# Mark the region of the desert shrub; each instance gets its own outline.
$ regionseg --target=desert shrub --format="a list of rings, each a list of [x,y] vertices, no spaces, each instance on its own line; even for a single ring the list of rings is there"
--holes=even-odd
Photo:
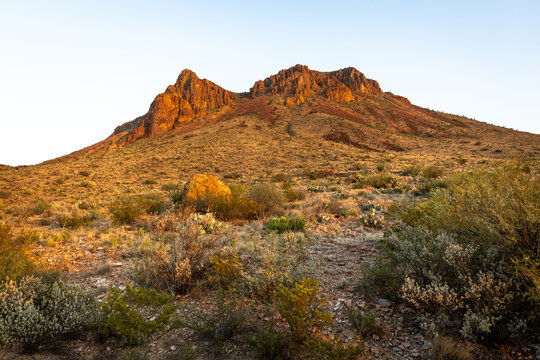
[[[293,351],[293,344],[290,334],[272,327],[257,327],[253,335],[249,336],[247,339],[253,353],[257,358],[267,360],[283,360],[291,358],[291,355]]]
[[[423,168],[422,172],[422,176],[429,180],[430,179],[435,179],[440,177],[444,174],[444,170],[440,167],[432,165],[433,166],[428,166]]]
[[[142,288],[132,288],[128,283],[124,293],[117,289],[112,289],[107,296],[101,305],[96,324],[95,333],[98,339],[102,341],[112,338],[116,338],[129,345],[134,345],[142,343],[145,335],[163,329],[170,324],[169,322],[171,317],[177,308],[172,301],[172,295],[160,293],[152,289],[150,290]]]
[[[345,314],[351,324],[352,327],[357,331],[360,336],[372,335],[374,334],[381,335],[384,333],[384,329],[378,320],[375,311],[365,311],[355,306],[345,307]]]
[[[157,184],[157,180],[152,178],[148,178],[150,179],[144,179],[142,182],[142,184],[147,185],[152,185]]]
[[[394,300],[403,280],[396,274],[394,265],[390,260],[383,256],[375,258],[375,262],[371,263],[366,262],[361,265],[360,270],[362,275],[362,279],[358,286],[358,290],[367,294],[372,294],[381,295]]]
[[[34,264],[28,256],[27,254],[29,246],[35,239],[35,235],[22,233],[18,236],[14,237],[9,226],[0,222],[0,280],[8,279],[16,280],[22,276],[30,274],[35,268]]]
[[[383,163],[379,163],[378,165],[377,163],[376,169],[379,173],[384,171],[385,169],[385,164]]]
[[[269,231],[278,233],[279,234],[289,231],[303,231],[306,223],[306,221],[303,217],[299,216],[295,216],[286,218],[286,217],[273,218],[268,221],[265,228]]]
[[[113,217],[114,221],[121,224],[125,224],[134,222],[137,218],[143,214],[144,210],[140,205],[140,203],[136,197],[130,196],[121,196],[112,203],[110,207],[110,211]]]
[[[136,200],[145,213],[154,215],[162,213],[165,209],[165,205],[163,197],[161,193],[157,192],[149,192],[151,193],[144,194],[137,197],[136,196]]]
[[[508,266],[507,261],[500,248],[468,241],[460,242],[456,236],[442,233],[437,234],[418,228],[399,227],[386,239],[390,260],[387,264],[390,269],[384,270],[396,275],[399,286],[399,296],[414,307],[426,311],[429,315],[419,317],[421,327],[431,331],[441,330],[458,332],[464,338],[489,342],[497,342],[523,333],[537,323],[537,317],[534,305],[524,292],[526,284]]]
[[[286,198],[288,202],[292,202],[296,201],[303,200],[307,197],[307,192],[305,189],[296,187],[297,188],[291,187],[289,187],[284,190]]]
[[[434,192],[435,190],[439,189],[443,189],[447,187],[447,183],[443,180],[439,179],[434,179],[436,180],[429,180],[422,183],[414,193],[416,195],[426,195]]]
[[[455,235],[458,241],[471,243],[484,248],[498,250],[508,272],[516,272],[517,278],[524,287],[524,295],[528,296],[534,303],[539,304],[540,294],[539,246],[540,228],[540,178],[523,170],[523,164],[518,163],[496,169],[492,171],[478,170],[462,174],[448,180],[448,189],[443,190],[429,201],[418,205],[402,214],[403,222],[413,226],[423,226],[436,233],[444,232]]]
[[[257,238],[252,241],[252,247],[249,251],[250,257],[250,261],[245,264],[245,270],[238,286],[241,293],[250,298],[254,298],[259,301],[267,303],[273,302],[276,294],[281,286],[292,286],[293,283],[301,278],[300,274],[303,266],[307,259],[308,254],[307,249],[308,240],[304,234],[299,232],[287,232],[281,235],[271,233],[262,238]]]
[[[64,228],[76,229],[85,226],[91,226],[97,218],[97,213],[93,212],[92,213],[86,214],[79,216],[69,216],[64,218],[59,216],[59,225]]]
[[[418,176],[421,172],[422,171],[422,167],[418,165],[412,165],[405,167],[401,173],[401,175],[406,176],[410,176],[414,177]]]
[[[34,204],[34,205],[31,210],[31,213],[34,215],[40,215],[51,208],[51,204],[48,202],[42,199],[38,199]]]
[[[368,186],[379,189],[391,188],[395,188],[400,186],[398,179],[392,175],[384,171],[377,174],[367,176],[367,177],[352,186],[356,189],[361,188]]]
[[[204,279],[207,275],[211,267],[211,260],[223,247],[223,241],[215,235],[202,235],[198,226],[187,226],[175,234],[164,237],[159,240],[159,246],[155,247],[139,265],[138,270],[142,280],[155,287],[175,293],[183,294],[190,290],[198,281]]]
[[[151,214],[161,214],[165,209],[165,203],[162,194],[155,192],[141,195],[125,196],[121,196],[112,203],[109,210],[113,216],[114,221],[121,224],[125,224],[132,223],[144,213]]]
[[[86,325],[86,319],[91,308],[89,298],[77,287],[69,285],[61,280],[57,280],[49,283],[33,277],[24,277],[18,282],[7,280],[0,285],[0,343],[4,346],[21,350],[35,349],[61,336],[76,332],[83,329]]]
[[[288,175],[284,173],[276,173],[278,174],[274,174],[271,178],[271,182],[275,182],[273,183],[280,182],[286,182],[288,179]]]
[[[283,190],[279,188],[273,184],[255,184],[248,190],[247,198],[259,204],[262,216],[265,216],[273,212],[282,207],[286,200]]]
[[[222,289],[227,289],[235,286],[237,281],[242,275],[242,263],[238,254],[234,251],[220,251],[210,259],[213,274],[209,280],[214,280],[219,284]]]
[[[279,312],[287,322],[289,326],[294,339],[299,342],[302,342],[311,336],[316,328],[321,330],[332,324],[332,315],[321,310],[321,305],[325,303],[328,299],[319,297],[319,282],[310,278],[303,278],[300,282],[296,282],[291,289],[283,285],[280,286],[277,294],[277,298],[279,305]]]
[[[470,347],[462,344],[450,338],[436,335],[432,342],[431,351],[433,360],[471,360],[474,358],[470,350]]]
[[[310,171],[306,172],[306,174],[310,179],[315,180],[319,179],[324,178],[335,175],[335,172],[332,170],[319,170],[317,171]]]
[[[244,187],[240,185],[230,185],[231,192],[231,196],[228,198],[223,197],[215,199],[215,200],[212,206],[212,210],[220,219],[227,220],[232,220],[243,219],[250,220],[255,219],[261,214],[261,206],[255,201],[247,199],[246,196]]]
[[[195,319],[187,325],[198,333],[201,338],[208,340],[215,345],[219,345],[231,338],[235,335],[244,331],[246,327],[247,317],[246,311],[244,305],[235,300],[226,301],[222,291],[218,291],[217,296],[216,308],[214,312],[209,313],[195,312]]]

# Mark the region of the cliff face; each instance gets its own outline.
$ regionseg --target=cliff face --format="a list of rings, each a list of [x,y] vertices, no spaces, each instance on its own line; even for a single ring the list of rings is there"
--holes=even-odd
[[[209,111],[220,109],[226,106],[231,106],[234,102],[236,98],[235,94],[224,89],[208,80],[198,78],[196,74],[187,69],[181,72],[175,84],[168,87],[165,92],[158,95],[152,103],[147,114],[121,126],[116,129],[114,133],[129,131],[125,142],[131,142],[139,138],[156,136],[172,129],[179,123],[191,120],[196,117],[206,115]]]
[[[301,65],[297,65],[293,67],[282,71],[277,74],[269,77],[262,81],[257,81],[249,92],[252,98],[262,95],[282,95],[285,99],[285,105],[297,105],[305,101],[309,95],[319,95],[330,100],[337,102],[346,103],[363,97],[380,95],[382,92],[377,82],[373,80],[368,79],[356,69],[351,67],[331,72],[321,72],[310,70],[307,66]]]

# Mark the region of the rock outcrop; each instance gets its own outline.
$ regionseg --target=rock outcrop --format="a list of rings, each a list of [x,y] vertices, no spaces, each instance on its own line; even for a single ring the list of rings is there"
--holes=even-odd
[[[165,92],[158,95],[151,105],[148,113],[140,117],[129,123],[124,124],[116,129],[115,133],[126,131],[130,131],[125,142],[131,142],[142,137],[152,137],[168,131],[174,128],[177,124],[194,119],[195,117],[202,116],[213,110],[217,110],[233,104],[236,98],[236,94],[228,91],[208,80],[199,78],[194,72],[187,69],[181,72],[175,84],[168,87]]]
[[[281,70],[278,74],[271,76],[262,81],[257,81],[249,92],[252,98],[263,95],[283,95],[285,106],[297,105],[307,100],[308,96],[312,95],[319,95],[333,101],[345,103],[356,100],[361,97],[374,96],[382,94],[380,87],[376,81],[368,79],[356,69],[351,67],[331,72],[321,72],[310,70],[307,66],[301,65],[297,65],[293,67],[285,70]]]

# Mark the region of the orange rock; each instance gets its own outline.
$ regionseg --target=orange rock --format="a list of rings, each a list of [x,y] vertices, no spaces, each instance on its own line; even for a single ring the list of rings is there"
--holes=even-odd
[[[135,120],[131,123],[127,123],[116,129],[115,133],[128,130],[130,133],[126,142],[131,142],[142,137],[152,137],[168,131],[174,128],[176,124],[190,120],[198,116],[206,115],[208,111],[219,109],[233,104],[236,98],[235,94],[224,89],[210,81],[205,79],[199,79],[195,73],[187,69],[181,72],[175,84],[168,87],[165,92],[157,96],[151,105],[148,113],[142,117]]]
[[[361,96],[380,95],[382,92],[377,82],[373,80],[368,79],[356,69],[351,67],[331,72],[321,72],[310,70],[307,66],[301,65],[297,65],[293,67],[282,71],[277,74],[269,77],[263,81],[257,81],[250,91],[251,98],[262,95],[283,95],[285,99],[284,103],[288,106],[297,105],[307,100],[308,96],[312,94],[317,94],[337,102],[349,102],[355,100],[354,92]]]

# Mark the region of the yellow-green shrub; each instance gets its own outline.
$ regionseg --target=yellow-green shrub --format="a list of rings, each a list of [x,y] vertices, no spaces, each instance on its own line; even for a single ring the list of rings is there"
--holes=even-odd
[[[281,285],[277,294],[277,299],[279,303],[279,312],[287,322],[296,341],[302,342],[307,339],[312,335],[314,330],[321,330],[332,324],[333,320],[331,315],[321,310],[321,305],[327,301],[327,298],[319,296],[319,282],[310,278],[304,278],[299,282],[295,283],[292,288]]]

